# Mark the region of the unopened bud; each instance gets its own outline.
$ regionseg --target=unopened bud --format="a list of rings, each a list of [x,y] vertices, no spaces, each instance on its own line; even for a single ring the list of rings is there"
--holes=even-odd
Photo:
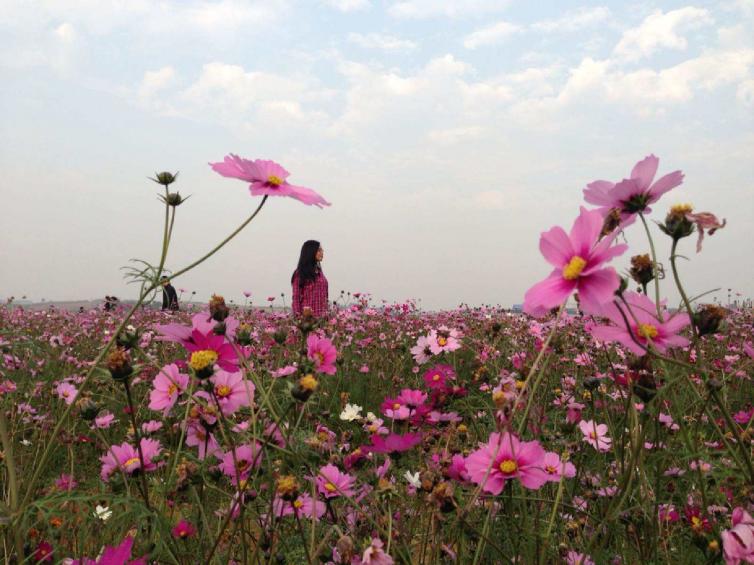
[[[150,179],[157,183],[162,185],[167,186],[171,184],[176,180],[179,173],[177,171],[175,174],[168,172],[161,172],[159,173],[155,173],[155,177]]]

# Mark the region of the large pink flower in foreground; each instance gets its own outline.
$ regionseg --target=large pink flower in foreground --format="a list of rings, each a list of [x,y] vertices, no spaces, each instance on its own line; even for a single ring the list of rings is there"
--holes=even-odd
[[[349,496],[353,496],[355,491],[353,489],[355,478],[349,474],[340,472],[338,468],[331,463],[320,468],[315,480],[318,492],[326,498],[334,498],[342,495]]]
[[[662,195],[683,182],[684,174],[679,170],[668,174],[653,182],[659,163],[659,158],[653,155],[649,155],[634,166],[629,179],[624,179],[617,184],[603,180],[597,180],[587,185],[583,192],[586,202],[599,206],[598,209],[604,218],[616,209],[620,213],[622,225],[626,225],[632,222],[638,212],[651,213],[650,205],[657,201]]]
[[[252,196],[288,196],[296,199],[307,205],[314,205],[321,208],[331,204],[310,188],[288,184],[287,179],[290,173],[281,166],[273,161],[260,159],[254,160],[245,159],[233,154],[226,155],[223,162],[209,163],[213,170],[223,176],[246,181],[250,183],[250,191]]]
[[[250,406],[253,401],[254,395],[254,384],[249,380],[244,378],[242,371],[230,372],[220,370],[213,375],[210,380],[214,387],[214,395],[224,416],[231,415],[240,408]]]
[[[522,442],[515,436],[509,433],[501,434],[495,432],[490,435],[487,444],[480,444],[480,448],[470,454],[465,461],[465,465],[470,481],[483,485],[481,490],[496,495],[501,493],[505,485],[505,481],[517,478],[525,488],[537,490],[551,478],[544,469],[545,451],[537,441]]]
[[[621,254],[629,247],[625,244],[613,245],[614,233],[599,240],[603,224],[603,218],[598,211],[587,211],[583,206],[568,235],[561,227],[557,226],[542,234],[540,240],[540,250],[545,259],[555,268],[547,278],[531,287],[526,293],[524,303],[524,312],[537,316],[545,314],[551,309],[561,305],[574,291],[578,291],[580,302],[585,310],[591,310],[611,300],[619,284],[619,277],[612,267],[603,267],[604,263]]]
[[[225,320],[226,328],[225,335],[218,335],[214,333],[215,322],[211,319],[208,312],[203,312],[192,316],[192,326],[190,327],[179,324],[156,325],[155,329],[165,337],[157,338],[163,341],[173,341],[181,344],[192,354],[213,352],[212,358],[214,364],[227,371],[233,372],[237,370],[239,360],[231,342],[239,323],[237,319],[230,317]]]
[[[737,565],[742,562],[747,563],[754,563],[754,520],[742,507],[738,507],[733,511],[731,519],[732,523],[732,528],[722,532],[721,536],[723,543],[723,553],[726,565]]]
[[[679,335],[680,331],[690,323],[689,317],[686,313],[674,315],[661,321],[656,316],[656,304],[645,295],[634,292],[625,292],[624,297],[630,308],[630,313],[623,303],[617,306],[615,302],[604,305],[597,314],[608,319],[616,325],[606,326],[595,326],[590,329],[593,336],[601,341],[616,341],[620,343],[633,353],[640,356],[646,354],[645,348],[650,344],[660,352],[664,354],[668,347],[684,347],[689,344],[689,340]]]
[[[308,358],[314,361],[316,371],[321,373],[333,375],[336,371],[335,363],[337,356],[337,351],[330,340],[326,338],[317,336],[316,334],[310,334],[307,339],[307,354]]]

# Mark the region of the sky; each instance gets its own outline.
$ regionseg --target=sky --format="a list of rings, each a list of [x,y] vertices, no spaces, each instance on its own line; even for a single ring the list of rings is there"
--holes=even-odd
[[[218,176],[208,165],[229,153],[278,161],[291,173],[290,182],[314,188],[333,205],[321,210],[286,198],[271,198],[257,218],[218,254],[173,283],[205,300],[214,292],[239,302],[248,290],[258,304],[271,295],[290,294],[290,280],[303,240],[318,239],[326,252],[323,264],[333,300],[343,291],[371,293],[376,301],[416,299],[424,309],[521,302],[526,289],[551,271],[538,250],[539,234],[557,224],[568,229],[584,203],[582,189],[594,179],[625,179],[636,162],[653,152],[660,158],[659,175],[680,169],[687,175],[683,184],[661,198],[650,218],[660,222],[671,205],[689,201],[697,211],[711,211],[729,222],[695,253],[695,236],[680,243],[680,271],[691,296],[722,287],[715,296],[726,302],[728,289],[754,297],[754,0],[633,2],[451,0],[0,0],[0,22],[0,295],[52,300],[92,299],[110,294],[133,299],[137,289],[125,283],[122,269],[133,257],[156,263],[161,249],[163,210],[150,176],[159,171],[181,171],[174,189],[191,198],[179,208],[166,267],[176,271],[208,251],[245,219],[258,204],[243,182]],[[613,265],[625,273],[631,255],[649,251],[639,223],[625,230],[630,250]],[[661,262],[668,266],[669,242],[650,221]],[[663,295],[677,301],[669,279],[663,280]]]

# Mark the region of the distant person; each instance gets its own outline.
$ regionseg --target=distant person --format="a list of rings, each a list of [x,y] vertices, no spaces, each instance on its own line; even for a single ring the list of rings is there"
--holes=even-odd
[[[160,280],[162,287],[163,295],[162,310],[176,311],[179,310],[178,299],[177,293],[174,287],[171,285],[168,277],[164,276]]]
[[[118,299],[117,297],[113,296],[105,296],[105,301],[104,308],[106,311],[110,311],[115,309],[117,305]]]
[[[310,240],[303,243],[297,268],[294,272],[291,279],[292,289],[292,311],[297,315],[303,314],[305,308],[309,308],[314,316],[320,317],[326,315],[329,306],[328,297],[328,282],[321,268],[321,262],[324,256],[324,252],[319,242],[314,240]]]

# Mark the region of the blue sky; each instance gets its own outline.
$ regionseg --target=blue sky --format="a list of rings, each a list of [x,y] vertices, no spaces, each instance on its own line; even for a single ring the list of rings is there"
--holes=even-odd
[[[689,240],[685,269],[693,294],[720,286],[754,296],[754,266],[748,245],[754,225],[754,2],[527,2],[474,0],[142,1],[4,1],[0,8],[0,192],[15,211],[0,224],[0,295],[71,299],[130,293],[117,269],[132,257],[155,258],[160,240],[160,209],[147,176],[158,170],[181,170],[179,191],[194,196],[180,209],[169,266],[176,269],[210,247],[244,219],[254,204],[242,183],[217,177],[205,164],[229,153],[277,160],[292,172],[292,181],[317,189],[334,204],[326,210],[309,209],[295,202],[273,200],[252,227],[218,256],[177,284],[205,296],[215,291],[233,297],[248,289],[258,297],[285,291],[301,242],[312,237],[322,241],[333,295],[342,290],[365,291],[384,299],[422,298],[427,307],[451,307],[459,303],[519,303],[526,288],[548,272],[537,250],[538,234],[556,224],[569,226],[579,209],[585,184],[600,177],[619,181],[647,153],[660,156],[660,174],[682,168],[687,181],[656,206],[658,221],[671,204],[688,201],[729,220],[697,256]],[[631,254],[647,251],[640,231],[627,230]],[[615,264],[625,270],[629,254]]]

